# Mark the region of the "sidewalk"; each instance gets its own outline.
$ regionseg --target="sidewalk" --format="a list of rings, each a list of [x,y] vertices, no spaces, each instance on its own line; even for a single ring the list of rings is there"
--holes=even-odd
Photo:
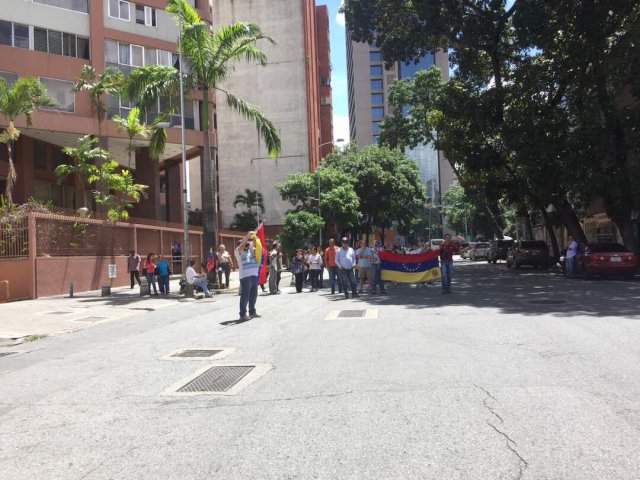
[[[166,296],[140,296],[140,290],[137,285],[132,289],[125,287],[113,288],[110,296],[102,297],[100,290],[76,293],[73,298],[64,295],[0,304],[0,347],[38,339],[44,336],[58,335],[84,329],[97,324],[126,318],[145,312],[157,310],[173,305],[177,302],[202,302],[215,303],[219,295],[237,295],[239,290],[239,275],[236,270],[230,274],[230,289],[212,290],[213,298],[205,299],[202,294],[196,294],[196,298],[187,298],[178,294],[180,276],[174,276],[170,282],[170,294]],[[280,285],[288,285],[290,274],[285,271]]]

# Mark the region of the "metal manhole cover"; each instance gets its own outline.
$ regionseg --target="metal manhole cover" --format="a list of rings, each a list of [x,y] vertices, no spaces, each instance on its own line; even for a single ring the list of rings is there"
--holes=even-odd
[[[339,313],[338,317],[341,318],[357,318],[364,317],[366,312],[366,310],[343,310]]]
[[[527,303],[534,304],[552,305],[556,305],[565,304],[566,302],[565,300],[553,299],[545,299],[543,300],[531,300],[527,301]]]
[[[16,353],[18,352],[0,352],[0,358],[3,357],[11,355]]]
[[[207,350],[201,349],[199,350],[185,350],[171,355],[171,357],[190,358],[198,358],[211,357],[217,355],[224,350]]]
[[[226,392],[254,369],[254,366],[215,366],[210,368],[177,390],[177,392],[185,393],[188,392],[192,393],[211,392]]]

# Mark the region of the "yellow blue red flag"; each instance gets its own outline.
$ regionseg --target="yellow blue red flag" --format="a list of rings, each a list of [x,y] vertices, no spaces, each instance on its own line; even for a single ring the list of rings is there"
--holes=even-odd
[[[381,275],[382,281],[387,281],[403,283],[417,283],[435,280],[441,278],[441,272],[438,259],[438,252],[436,251],[408,255],[382,251],[379,255],[381,263]]]

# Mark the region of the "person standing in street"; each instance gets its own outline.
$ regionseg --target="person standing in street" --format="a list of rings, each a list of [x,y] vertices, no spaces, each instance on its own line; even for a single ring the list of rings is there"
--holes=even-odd
[[[147,280],[149,287],[149,292],[151,295],[151,287],[153,286],[154,293],[155,297],[159,295],[157,286],[155,270],[156,269],[155,256],[153,253],[149,253],[146,258],[144,265],[144,270]]]
[[[206,274],[197,274],[194,267],[196,263],[195,259],[191,259],[189,262],[189,266],[187,267],[185,275],[186,283],[193,286],[202,288],[206,298],[210,298],[211,294],[208,288],[208,280]]]
[[[349,246],[347,238],[342,238],[341,243],[342,247],[336,252],[336,263],[339,269],[344,294],[346,299],[349,299],[349,287],[351,288],[352,294],[352,298],[358,297],[357,288],[355,278],[354,270],[356,263],[356,256],[354,250]]]
[[[336,252],[340,249],[335,245],[335,241],[332,237],[329,241],[329,246],[325,249],[324,256],[324,262],[328,271],[329,277],[329,281],[332,294],[335,294],[336,284],[338,288],[338,292],[342,294],[342,284],[339,278],[339,271],[335,260]]]
[[[279,246],[277,242],[272,243],[272,248],[269,254],[270,263],[269,280],[269,291],[270,295],[274,295],[278,293],[278,261],[279,253],[278,248]]]
[[[360,247],[355,251],[359,267],[359,293],[363,293],[365,281],[368,283],[368,292],[370,293],[374,290],[373,279],[373,273],[371,261],[372,256],[372,252],[364,240],[360,240]]]
[[[372,294],[376,294],[378,285],[380,288],[380,294],[387,294],[384,283],[381,278],[382,272],[382,267],[380,257],[380,252],[384,249],[380,241],[375,241],[374,247],[372,250],[372,254],[371,261],[373,273],[373,277]]]
[[[218,247],[218,251],[216,252],[217,262],[217,269],[218,283],[221,289],[224,284],[224,288],[229,288],[230,275],[231,267],[231,259],[229,254],[226,250],[226,246],[222,244]],[[225,277],[225,282],[223,285],[223,273]]]
[[[302,249],[297,249],[293,258],[292,261],[291,271],[295,279],[295,283],[296,293],[302,293],[305,266],[305,262],[303,254]]]
[[[566,278],[570,279],[574,278],[575,266],[575,258],[578,252],[578,244],[573,238],[571,234],[568,234],[567,241],[566,254],[565,258],[566,268],[565,274]]]
[[[141,264],[141,258],[134,250],[130,250],[130,255],[128,258],[128,272],[130,275],[130,288],[133,289],[135,284],[134,280],[137,280],[138,285],[141,285],[140,277],[139,273]]]
[[[171,273],[171,270],[169,262],[163,255],[159,255],[158,260],[156,264],[156,274],[158,278],[159,289],[161,294],[165,295],[169,295],[170,285],[169,281]]]
[[[240,311],[239,319],[242,321],[262,317],[256,311],[256,305],[258,289],[258,285],[259,265],[256,256],[256,237],[255,232],[250,232],[245,239],[241,241],[235,251],[235,255],[239,266],[240,290]],[[247,304],[249,309],[247,316]]]
[[[453,255],[459,252],[457,245],[452,242],[450,234],[444,234],[444,243],[439,248],[439,252],[441,267],[442,291],[443,294],[447,294],[451,293],[451,284],[453,269]]]
[[[310,292],[317,292],[319,287],[319,276],[321,271],[322,265],[322,258],[318,251],[317,247],[313,247],[307,259],[309,267],[309,273],[311,284]]]

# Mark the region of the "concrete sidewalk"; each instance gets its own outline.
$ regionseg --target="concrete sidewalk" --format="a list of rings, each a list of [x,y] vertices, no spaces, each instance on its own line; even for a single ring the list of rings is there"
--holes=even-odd
[[[212,290],[213,298],[205,299],[202,294],[196,294],[196,298],[187,298],[178,294],[180,276],[176,276],[170,280],[170,294],[166,296],[140,296],[140,290],[137,285],[132,289],[125,287],[113,288],[110,296],[102,297],[101,290],[77,293],[71,299],[68,295],[64,295],[0,304],[0,347],[38,339],[42,336],[58,335],[84,329],[97,324],[127,318],[142,313],[162,309],[179,303],[200,302],[214,303],[222,295],[237,295],[239,290],[239,273],[231,272],[229,289]],[[281,285],[288,285],[290,274],[286,271],[281,281]]]

